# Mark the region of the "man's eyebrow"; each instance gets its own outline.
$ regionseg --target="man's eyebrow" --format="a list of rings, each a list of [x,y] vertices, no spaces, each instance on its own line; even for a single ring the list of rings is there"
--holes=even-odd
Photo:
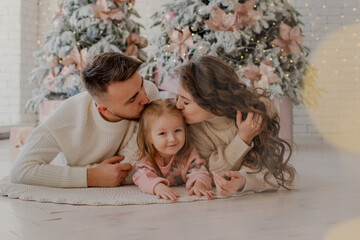
[[[126,103],[127,105],[129,103],[136,98],[139,92],[139,91],[135,93]],[[141,92],[141,88],[142,89],[144,84],[144,80],[142,76],[141,78],[142,78],[141,86],[140,90]]]

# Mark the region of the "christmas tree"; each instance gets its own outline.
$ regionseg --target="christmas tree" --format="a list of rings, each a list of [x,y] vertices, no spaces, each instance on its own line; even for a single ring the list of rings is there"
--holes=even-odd
[[[160,25],[162,31],[156,42],[156,51],[149,59],[142,71],[151,79],[157,74],[159,82],[174,81],[174,70],[179,64],[206,54],[217,56],[223,59],[235,68],[241,80],[250,86],[267,89],[274,97],[281,98],[287,93],[295,105],[304,102],[303,89],[304,76],[308,65],[307,57],[310,49],[302,44],[306,40],[302,37],[300,15],[287,1],[280,0],[178,0],[170,4],[164,5],[163,9],[155,13],[152,17],[155,21],[154,26]]]
[[[38,65],[30,74],[29,81],[36,83],[38,87],[33,92],[33,98],[29,100],[26,106],[27,110],[35,111],[40,103],[46,100],[61,99],[65,99],[82,91],[83,89],[80,79],[80,72],[85,67],[86,59],[99,53],[112,51],[125,53],[125,54],[146,62],[147,55],[141,48],[147,47],[147,39],[139,36],[141,25],[130,18],[133,16],[140,17],[134,8],[135,0],[58,0],[59,11],[54,16],[51,22],[52,28],[45,36],[42,49],[34,53],[35,60]]]

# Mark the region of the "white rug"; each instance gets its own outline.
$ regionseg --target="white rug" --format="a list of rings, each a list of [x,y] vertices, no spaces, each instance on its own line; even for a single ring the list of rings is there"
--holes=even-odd
[[[158,199],[153,195],[145,194],[140,191],[137,186],[131,185],[112,188],[54,188],[48,187],[9,183],[7,176],[6,178],[0,180],[0,196],[23,200],[63,204],[82,205],[93,205],[97,206],[106,205],[130,205],[149,204],[172,203],[170,200]],[[188,190],[184,187],[174,187],[174,190],[182,196],[175,202],[187,202],[203,200],[208,200],[204,197],[188,196]],[[245,193],[238,193],[233,197],[238,197],[247,195],[254,192],[247,192]],[[225,198],[217,195],[213,198],[215,199]]]

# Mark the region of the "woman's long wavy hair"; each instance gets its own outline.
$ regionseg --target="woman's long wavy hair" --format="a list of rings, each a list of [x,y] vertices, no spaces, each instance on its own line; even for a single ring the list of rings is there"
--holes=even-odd
[[[185,122],[180,111],[176,107],[176,105],[173,99],[168,98],[166,99],[159,99],[154,101],[147,105],[141,114],[139,124],[139,128],[137,138],[137,143],[140,151],[145,158],[149,161],[159,174],[161,174],[160,169],[155,160],[155,157],[158,153],[156,149],[152,143],[151,134],[150,134],[152,127],[153,123],[156,122],[159,117],[165,114],[168,114],[179,117],[183,121],[185,134],[185,138],[184,145],[179,151],[176,155],[177,157],[177,163],[184,164],[189,156],[191,151],[190,139],[187,127]]]
[[[281,186],[287,189],[289,185],[293,182],[296,172],[293,166],[288,163],[291,156],[292,150],[291,145],[286,141],[279,137],[280,124],[279,123],[280,119],[277,112],[273,110],[271,114],[269,114],[273,105],[269,97],[269,93],[256,89],[252,90],[248,89],[246,85],[240,82],[234,68],[219,58],[212,56],[203,56],[195,60],[184,65],[177,69],[180,84],[193,98],[196,103],[202,108],[218,116],[225,116],[230,119],[234,119],[236,124],[236,116],[238,109],[245,117],[250,111],[260,115],[263,119],[260,134],[253,139],[254,146],[247,154],[244,158],[243,164],[250,167],[258,172],[265,168],[269,170],[264,176],[264,180],[269,184],[272,185],[268,179],[272,174],[276,178]],[[288,157],[284,160],[286,147],[287,145],[289,152]]]

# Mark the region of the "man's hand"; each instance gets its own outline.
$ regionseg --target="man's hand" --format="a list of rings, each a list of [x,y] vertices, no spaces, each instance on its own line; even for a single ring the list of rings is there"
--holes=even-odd
[[[87,181],[88,187],[113,187],[120,186],[127,176],[128,176],[129,172],[132,168],[131,164],[127,163],[120,163],[124,158],[124,156],[115,156],[110,158],[106,159],[96,167],[87,169]]]
[[[173,190],[169,187],[162,183],[158,183],[155,187],[154,190],[154,192],[159,200],[161,198],[168,200],[172,200],[170,201],[175,202],[180,195]]]
[[[216,186],[217,192],[222,196],[233,196],[235,192],[242,189],[245,185],[246,181],[245,177],[239,172],[237,171],[229,171],[224,174],[228,177],[232,177],[230,181],[228,181],[216,172],[213,172],[214,181]]]

